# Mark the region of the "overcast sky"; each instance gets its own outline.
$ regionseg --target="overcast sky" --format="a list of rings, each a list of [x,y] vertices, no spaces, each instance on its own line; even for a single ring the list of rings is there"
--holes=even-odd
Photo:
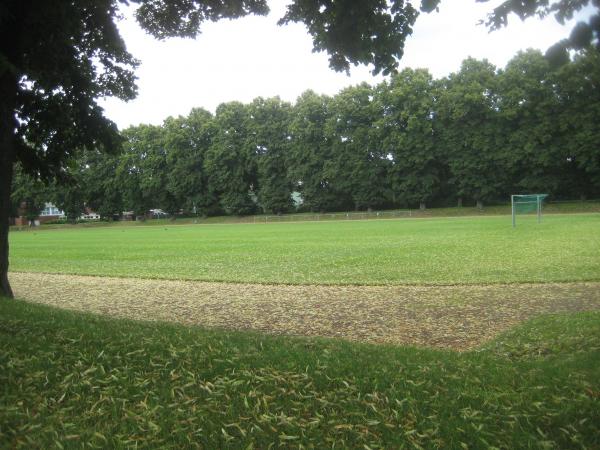
[[[213,112],[220,103],[236,100],[246,103],[259,96],[266,97],[279,96],[284,100],[292,102],[305,90],[310,89],[323,94],[334,95],[345,87],[365,81],[371,85],[379,82],[384,78],[371,76],[368,67],[353,67],[350,76],[329,70],[327,54],[312,54],[312,41],[303,25],[293,24],[281,28],[275,23],[283,16],[287,0],[269,0],[271,12],[267,17],[249,17],[238,20],[205,24],[197,40],[171,39],[160,42],[145,34],[133,19],[131,10],[123,10],[125,18],[118,25],[130,52],[142,62],[137,71],[139,92],[137,99],[127,103],[112,98],[101,102],[108,116],[121,128],[142,123],[160,124],[168,116],[187,115],[193,107],[202,107]],[[544,20],[532,19],[522,22],[514,16],[506,29],[489,33],[485,27],[476,24],[499,2],[477,3],[473,0],[443,0],[438,13],[422,14],[418,17],[413,33],[407,40],[401,67],[428,68],[436,79],[458,70],[461,62],[469,56],[481,59],[486,58],[500,68],[521,49],[536,48],[544,51],[552,44],[568,35],[574,22],[561,26],[551,17]],[[577,17],[586,17],[591,13],[587,10]]]

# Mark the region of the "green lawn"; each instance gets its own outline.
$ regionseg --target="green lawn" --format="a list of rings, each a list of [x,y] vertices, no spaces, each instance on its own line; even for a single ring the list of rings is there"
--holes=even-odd
[[[189,327],[109,319],[0,299],[0,448],[8,448],[272,448],[361,448],[525,448],[599,448],[600,440],[600,312],[538,318],[488,344],[484,349],[463,354],[422,349],[353,344],[334,340],[265,336],[261,334],[208,331]]]
[[[0,448],[364,448],[600,448],[600,312],[540,317],[505,334],[476,351],[461,353],[407,347],[379,346],[324,339],[284,337],[112,319],[0,299]],[[513,230],[508,216],[277,224],[77,227],[10,232],[11,270],[158,278],[287,283],[352,284],[542,282],[547,281],[600,280],[600,214],[546,216],[542,225],[527,217]]]
[[[94,275],[247,282],[337,284],[470,283],[572,281],[600,279],[600,214],[582,215],[547,215],[539,226],[532,217],[521,218],[516,229],[511,228],[510,217],[446,218],[311,223],[206,225],[75,228],[10,232],[11,270]]]

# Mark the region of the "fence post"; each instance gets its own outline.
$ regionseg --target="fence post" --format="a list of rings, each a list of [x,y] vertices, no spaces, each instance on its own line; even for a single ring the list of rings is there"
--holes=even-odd
[[[511,209],[512,223],[512,227],[515,228],[516,226],[515,208],[514,199],[514,195],[511,195]]]

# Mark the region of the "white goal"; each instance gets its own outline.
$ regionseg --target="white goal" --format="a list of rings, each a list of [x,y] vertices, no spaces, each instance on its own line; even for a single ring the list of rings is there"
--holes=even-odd
[[[549,195],[547,194],[528,194],[526,195],[511,195],[511,201],[512,223],[513,227],[516,227],[516,216],[519,214],[536,214],[538,223],[541,223],[543,204],[544,199]]]

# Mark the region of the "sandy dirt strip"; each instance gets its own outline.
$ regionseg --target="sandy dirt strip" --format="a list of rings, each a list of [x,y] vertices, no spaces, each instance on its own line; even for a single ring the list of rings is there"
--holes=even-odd
[[[167,321],[233,330],[253,330],[277,334],[332,337],[364,342],[414,345],[461,350],[471,349],[516,324],[539,314],[591,310],[600,310],[600,282],[583,283],[441,286],[298,286],[174,281],[29,273],[10,273],[10,280],[17,298],[69,309],[135,319]]]

